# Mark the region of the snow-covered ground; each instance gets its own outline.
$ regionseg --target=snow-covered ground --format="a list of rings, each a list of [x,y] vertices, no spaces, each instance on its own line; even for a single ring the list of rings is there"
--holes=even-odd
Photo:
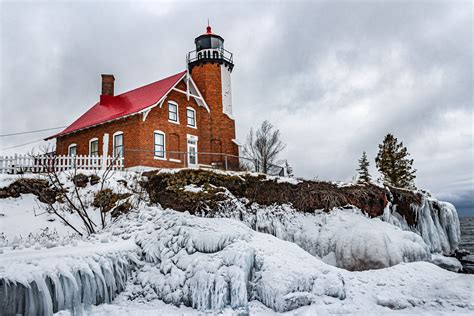
[[[41,211],[41,205],[31,193],[18,198],[0,199],[0,227],[6,238],[0,252],[0,292],[3,297],[0,308],[7,315],[16,308],[17,299],[26,293],[25,310],[41,310],[48,314],[53,310],[67,309],[92,315],[194,315],[206,310],[232,316],[236,312],[273,315],[275,311],[290,315],[343,314],[430,313],[474,313],[474,276],[454,273],[438,267],[428,261],[456,269],[457,262],[432,253],[443,248],[442,243],[437,247],[415,232],[401,229],[389,221],[368,218],[355,208],[335,210],[329,213],[299,214],[287,206],[262,207],[254,204],[254,212],[243,213],[236,208],[229,209],[228,218],[205,218],[142,204],[137,210],[118,218],[97,234],[89,237],[79,237],[57,219]],[[437,215],[439,229],[450,232],[441,237],[448,242],[455,242],[456,232],[451,219]],[[134,175],[117,172],[106,186],[121,192],[131,192],[117,180],[130,180]],[[97,185],[80,189],[87,200],[97,191]],[[353,272],[338,267],[361,270],[369,264],[382,269]],[[2,177],[0,183],[4,186],[14,178]],[[58,315],[70,315],[70,311],[60,311]],[[188,190],[197,191],[200,187],[190,186]],[[91,217],[95,218],[94,209],[90,208]],[[48,232],[41,231],[48,226]]]

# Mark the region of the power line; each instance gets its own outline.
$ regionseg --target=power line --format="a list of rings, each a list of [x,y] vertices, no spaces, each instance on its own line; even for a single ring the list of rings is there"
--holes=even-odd
[[[59,126],[61,127],[50,128],[37,130],[22,132],[15,133],[5,134],[0,135],[0,137],[3,137],[12,136],[25,134],[34,133],[45,131],[53,130],[67,127],[65,126]]]
[[[31,144],[41,141],[43,141],[43,139],[38,139],[40,140],[37,140],[30,142],[18,145],[13,146],[11,147],[3,148],[0,150],[7,150],[15,148],[20,147]]]

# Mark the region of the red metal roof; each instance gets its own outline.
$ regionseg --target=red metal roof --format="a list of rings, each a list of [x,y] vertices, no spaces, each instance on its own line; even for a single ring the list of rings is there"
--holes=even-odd
[[[156,103],[185,75],[186,70],[177,74],[144,86],[135,89],[113,97],[107,97],[103,103],[98,102],[91,108],[63,131],[46,139],[64,135],[82,129],[96,125],[128,115],[134,114]]]

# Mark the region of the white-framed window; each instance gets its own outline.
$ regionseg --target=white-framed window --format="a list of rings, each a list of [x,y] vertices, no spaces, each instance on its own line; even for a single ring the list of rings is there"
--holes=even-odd
[[[177,103],[172,101],[168,101],[168,119],[170,122],[179,123],[178,106],[178,104]]]
[[[77,147],[75,143],[68,145],[68,156],[76,156],[77,151],[76,150]]]
[[[113,134],[113,153],[114,157],[123,157],[124,155],[124,145],[123,132],[120,131]]]
[[[187,107],[186,111],[187,121],[187,125],[191,127],[196,127],[196,112],[193,108],[189,107]]]
[[[92,156],[98,156],[99,154],[99,145],[98,138],[92,138],[89,142],[89,155]]]
[[[166,157],[165,144],[165,133],[161,131],[154,131],[154,157],[157,159],[165,159]]]

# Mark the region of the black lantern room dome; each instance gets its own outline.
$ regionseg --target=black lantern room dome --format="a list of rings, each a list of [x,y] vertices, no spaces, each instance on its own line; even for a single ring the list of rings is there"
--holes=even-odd
[[[232,53],[224,49],[224,39],[220,36],[212,32],[211,26],[207,26],[205,33],[195,38],[195,43],[196,49],[188,53],[188,66],[191,71],[194,66],[199,64],[210,63],[225,64],[231,71],[233,67]]]

